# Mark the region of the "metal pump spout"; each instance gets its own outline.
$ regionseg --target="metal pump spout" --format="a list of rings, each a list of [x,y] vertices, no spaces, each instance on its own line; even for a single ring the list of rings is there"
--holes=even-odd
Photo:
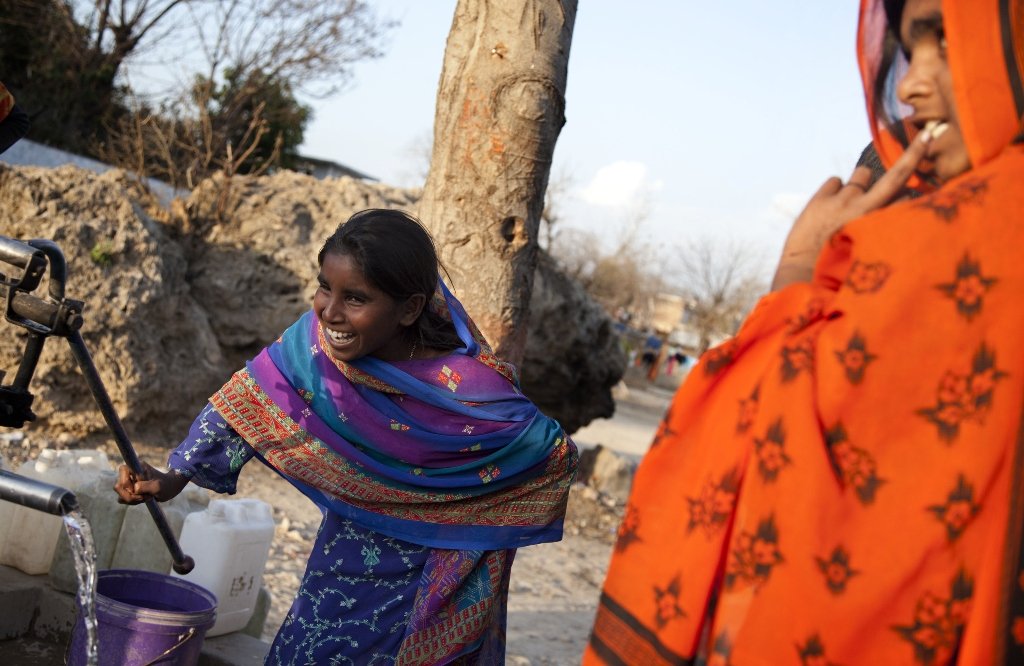
[[[0,499],[11,502],[37,510],[59,516],[65,515],[71,511],[78,509],[78,501],[74,493],[67,489],[43,482],[27,478],[5,470],[0,470]]]

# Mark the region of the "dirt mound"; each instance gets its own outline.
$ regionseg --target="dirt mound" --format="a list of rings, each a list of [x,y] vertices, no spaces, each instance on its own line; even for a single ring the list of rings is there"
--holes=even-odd
[[[265,177],[212,177],[166,211],[119,170],[99,175],[72,167],[53,169],[0,167],[0,234],[20,239],[51,238],[63,249],[69,264],[68,296],[86,301],[84,337],[117,410],[134,436],[151,439],[180,436],[211,393],[234,371],[309,308],[316,272],[316,256],[326,236],[354,212],[375,206],[415,210],[419,192],[345,178],[321,180],[288,171]],[[529,342],[522,370],[524,392],[571,431],[614,410],[610,389],[621,376],[625,363],[607,317],[578,285],[561,275],[551,259],[543,259],[531,303]],[[31,386],[39,419],[30,429],[33,439],[77,438],[104,430],[102,421],[63,341],[49,340]],[[22,355],[24,335],[0,336],[0,366],[13,371]]]

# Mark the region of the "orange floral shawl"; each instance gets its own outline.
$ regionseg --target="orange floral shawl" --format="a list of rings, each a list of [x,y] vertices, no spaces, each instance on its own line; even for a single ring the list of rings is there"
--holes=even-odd
[[[1024,664],[1024,565],[1020,556],[1024,518],[1022,406],[1024,399],[1024,146],[1017,144],[1024,104],[1021,88],[1024,0],[946,0],[943,9],[957,106],[974,168],[929,194],[875,212],[846,226],[821,254],[812,283],[797,284],[763,298],[734,339],[706,354],[676,396],[637,474],[583,663],[660,665],[693,663],[699,653],[712,665],[846,664]],[[861,14],[861,62],[867,89],[872,90],[871,25],[882,14],[878,0],[863,0]],[[888,163],[898,155],[901,143],[884,123],[873,122],[877,141]]]

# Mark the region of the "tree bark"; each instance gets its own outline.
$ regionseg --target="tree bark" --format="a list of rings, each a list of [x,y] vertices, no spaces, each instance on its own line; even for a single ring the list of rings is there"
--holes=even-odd
[[[515,3],[492,0],[459,0],[448,41],[437,101],[431,165],[418,213],[435,238],[457,294],[501,358],[520,364],[526,343],[528,306],[537,259],[539,226],[554,147],[563,122],[569,50],[577,6],[577,0],[525,0]]]

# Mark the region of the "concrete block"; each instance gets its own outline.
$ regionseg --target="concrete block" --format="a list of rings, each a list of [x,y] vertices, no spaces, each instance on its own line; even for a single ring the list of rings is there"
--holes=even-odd
[[[32,576],[7,566],[0,566],[0,640],[6,640],[23,636],[29,631],[34,613],[38,605],[42,588],[46,585],[45,576]]]
[[[118,503],[116,494],[111,489],[117,478],[116,474],[111,471],[99,474],[97,478],[77,490],[76,495],[83,513],[90,524],[96,552],[96,570],[104,570],[110,568],[127,507]],[[79,585],[69,539],[66,533],[61,532],[49,572],[51,586],[63,592],[75,593]]]
[[[253,613],[248,623],[241,631],[243,633],[258,639],[262,638],[262,634],[265,626],[267,617],[271,606],[272,596],[269,590],[263,585],[258,593]]]
[[[40,597],[38,601],[36,617],[31,632],[34,637],[46,641],[65,645],[69,642],[78,612],[76,596],[55,590],[48,586],[40,588]]]
[[[241,632],[237,632],[205,639],[199,658],[198,666],[262,666],[270,649],[270,644]]]
[[[24,637],[16,640],[0,641],[0,664],[7,666],[64,666],[65,662],[64,655],[65,650],[64,646]]]
[[[133,569],[168,574],[172,569],[172,559],[162,538],[146,506],[141,504],[128,507],[122,522],[120,532],[110,565],[114,569]],[[205,508],[194,498],[206,496],[188,492],[184,492],[172,500],[160,505],[170,528],[176,539],[180,539],[182,528],[187,514]]]

